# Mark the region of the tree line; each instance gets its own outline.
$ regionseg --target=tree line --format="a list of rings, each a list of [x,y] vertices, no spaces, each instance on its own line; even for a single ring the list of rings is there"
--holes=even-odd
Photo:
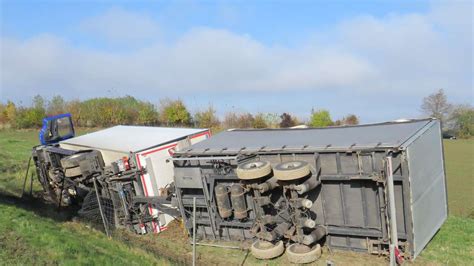
[[[359,119],[355,114],[350,114],[340,119],[333,121],[328,110],[312,110],[309,121],[301,121],[295,116],[289,113],[258,113],[254,114],[246,112],[241,113],[233,112],[227,112],[221,120],[218,116],[216,109],[211,105],[204,109],[192,114],[181,99],[162,99],[158,105],[129,96],[114,98],[94,98],[82,101],[78,100],[66,101],[60,96],[55,96],[48,100],[37,94],[29,106],[20,106],[11,101],[0,103],[0,127],[21,129],[26,128],[36,128],[42,126],[42,119],[47,116],[52,116],[64,113],[72,113],[74,125],[81,127],[106,127],[119,124],[126,125],[137,125],[183,127],[191,127],[210,128],[214,131],[218,131],[231,128],[287,128],[303,124],[314,127],[323,127],[335,125],[355,125],[359,124]]]
[[[66,101],[60,96],[55,96],[48,100],[37,94],[33,99],[32,104],[28,106],[18,105],[11,101],[0,103],[0,128],[14,128],[19,129],[41,127],[43,117],[52,116],[68,112],[72,114],[74,125],[81,127],[107,127],[115,125],[135,125],[209,128],[215,132],[231,128],[286,128],[301,125],[306,125],[312,127],[319,127],[353,125],[359,124],[359,117],[354,114],[349,114],[341,118],[333,120],[329,111],[324,109],[312,110],[308,119],[302,121],[290,113],[258,113],[254,114],[246,112],[241,113],[233,112],[227,112],[221,119],[217,114],[216,109],[211,105],[199,111],[192,113],[181,99],[162,99],[158,105],[129,96],[114,98],[94,98],[81,101],[77,100]],[[444,131],[459,137],[469,137],[474,135],[474,109],[469,105],[454,105],[449,102],[443,90],[439,90],[424,98],[421,105],[421,110],[426,116],[435,117],[441,120]]]
[[[439,90],[429,95],[422,100],[421,109],[424,115],[437,118],[441,121],[442,125],[443,133],[462,138],[469,138],[474,136],[474,108],[469,104],[460,104],[456,105],[449,102],[446,94],[443,89],[439,89]]]

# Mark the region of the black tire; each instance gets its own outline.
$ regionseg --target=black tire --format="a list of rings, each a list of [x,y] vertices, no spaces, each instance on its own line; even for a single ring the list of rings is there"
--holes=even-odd
[[[302,178],[308,176],[311,172],[309,165],[309,163],[304,161],[292,161],[288,162],[280,163],[273,168],[274,176],[279,180],[287,181],[290,180],[294,180]]]
[[[315,261],[320,258],[321,254],[321,246],[318,244],[312,248],[308,246],[296,243],[293,244],[287,247],[286,251],[286,255],[289,262],[296,264],[301,264],[310,263]]]
[[[267,241],[257,240],[252,244],[251,248],[251,252],[254,257],[258,259],[272,259],[277,257],[284,253],[284,246],[282,241],[277,242],[276,244],[272,244],[272,243]]]
[[[270,174],[272,170],[270,163],[265,161],[254,161],[256,162],[251,162],[245,163],[238,165],[237,170],[236,168],[236,173],[239,179],[248,180],[257,179],[266,176]]]

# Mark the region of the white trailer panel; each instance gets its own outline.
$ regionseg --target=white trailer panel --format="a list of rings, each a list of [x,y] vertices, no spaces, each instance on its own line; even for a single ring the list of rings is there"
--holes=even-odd
[[[142,191],[141,196],[161,196],[160,189],[164,188],[172,182],[174,174],[173,169],[173,164],[167,161],[175,151],[182,149],[206,139],[210,137],[210,131],[206,129],[174,128],[137,126],[117,126],[106,129],[80,136],[63,141],[59,144],[62,148],[74,150],[85,150],[92,149],[100,151],[106,165],[111,163],[124,157],[131,157],[139,167],[143,167],[147,170],[141,177],[139,182],[137,191]],[[159,232],[165,229],[167,224],[174,219],[173,217],[160,213],[157,209],[150,205],[149,210],[155,220],[152,224],[153,232]]]

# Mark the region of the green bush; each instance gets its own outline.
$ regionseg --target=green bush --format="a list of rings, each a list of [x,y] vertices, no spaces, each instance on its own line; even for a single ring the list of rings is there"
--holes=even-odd
[[[161,117],[161,122],[169,126],[189,126],[191,123],[191,116],[184,103],[180,99],[176,100],[165,99],[161,101],[160,113]]]
[[[330,126],[334,124],[331,118],[329,111],[324,109],[321,109],[317,111],[313,111],[310,120],[310,125],[313,127],[325,127]]]

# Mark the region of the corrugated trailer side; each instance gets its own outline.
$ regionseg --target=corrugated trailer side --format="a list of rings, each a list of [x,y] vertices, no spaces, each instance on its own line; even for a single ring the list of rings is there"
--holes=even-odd
[[[433,236],[440,228],[447,218],[448,213],[447,192],[443,153],[441,126],[438,121],[433,121],[430,125],[413,137],[406,145],[407,157],[409,169],[410,190],[411,194],[410,201],[410,208],[412,213],[413,231],[413,256],[417,257]]]
[[[275,246],[280,239],[292,243],[316,243],[302,240],[315,237],[315,230],[301,226],[302,221],[312,220],[317,228],[323,228],[326,235],[324,243],[333,248],[367,252],[377,254],[388,254],[390,244],[407,258],[414,259],[434,235],[446,218],[447,212],[444,166],[439,121],[431,118],[398,123],[394,122],[360,126],[313,129],[247,130],[234,130],[221,133],[208,140],[192,146],[174,155],[176,192],[181,212],[188,230],[192,231],[191,217],[193,196],[197,198],[197,232],[200,237],[225,240],[237,240],[272,239]],[[296,162],[310,166],[310,174],[291,182],[282,180],[274,181],[276,168]],[[244,181],[236,171],[245,165],[269,165],[272,170],[266,176]],[[233,197],[228,203],[218,203],[217,197],[225,200],[225,191],[232,194],[236,185],[244,189],[236,195],[243,195],[247,213],[242,217],[241,202],[234,207]],[[310,190],[299,195],[291,191],[314,183]],[[311,201],[306,209],[293,202],[303,199]],[[289,222],[291,227],[283,229],[275,225]],[[262,229],[261,225],[270,223],[275,220],[277,224]],[[302,215],[298,221],[294,220],[295,215]],[[295,235],[296,230],[301,230],[299,235]],[[393,194],[388,193],[393,186]]]

